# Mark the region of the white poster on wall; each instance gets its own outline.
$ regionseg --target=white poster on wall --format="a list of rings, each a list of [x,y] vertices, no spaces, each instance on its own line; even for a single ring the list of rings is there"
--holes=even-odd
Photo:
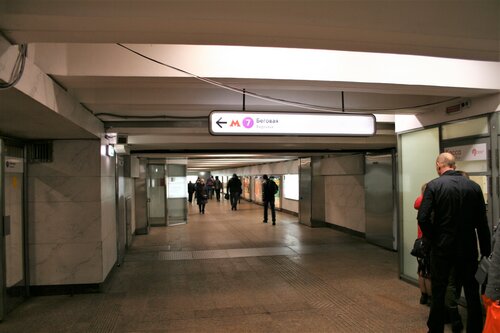
[[[482,143],[478,144],[448,147],[443,150],[450,153],[454,155],[457,161],[480,161],[487,160],[487,147],[486,143]]]
[[[187,196],[187,191],[186,178],[184,177],[169,177],[168,180],[168,198],[186,198]]]

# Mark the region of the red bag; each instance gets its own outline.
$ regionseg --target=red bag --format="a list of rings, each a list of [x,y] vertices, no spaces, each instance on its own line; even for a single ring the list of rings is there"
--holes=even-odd
[[[483,329],[483,333],[500,333],[500,306],[499,302],[494,301],[489,298],[483,294],[482,297],[483,301],[486,311],[486,319],[485,324]]]

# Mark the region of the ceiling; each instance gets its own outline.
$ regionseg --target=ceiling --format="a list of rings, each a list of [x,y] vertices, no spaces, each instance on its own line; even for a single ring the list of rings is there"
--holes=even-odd
[[[440,2],[404,1],[165,1],[140,0],[118,1],[88,1],[0,0],[0,29],[3,36],[13,44],[28,43],[28,60],[60,87],[93,118],[97,118],[108,134],[126,137],[131,151],[141,156],[160,157],[189,155],[190,167],[217,168],[270,162],[318,153],[393,148],[396,143],[392,118],[395,114],[433,112],[437,103],[459,97],[478,96],[494,92],[491,88],[454,83],[454,77],[445,83],[413,80],[420,69],[395,65],[396,61],[374,64],[377,54],[434,57],[428,59],[461,59],[469,61],[499,62],[500,2],[495,0]],[[275,137],[211,136],[208,131],[207,115],[214,110],[317,112],[311,105],[337,112],[377,113],[377,134],[372,137]],[[0,91],[0,134],[27,139],[85,139],[96,137],[84,125],[14,89]],[[333,73],[331,63],[323,66],[318,59],[346,56]],[[271,47],[284,54],[270,55]],[[314,53],[301,53],[305,49],[317,50]],[[362,73],[354,76],[356,65]],[[336,51],[359,52],[347,55]],[[246,154],[252,156],[231,156],[227,154]]]

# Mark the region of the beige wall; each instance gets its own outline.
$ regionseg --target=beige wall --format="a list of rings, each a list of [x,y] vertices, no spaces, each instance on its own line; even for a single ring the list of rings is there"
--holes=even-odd
[[[313,191],[324,191],[324,203],[319,202],[313,203],[317,206],[315,215],[324,212],[324,222],[363,233],[365,233],[366,228],[364,184],[364,154],[357,154],[355,155],[345,155],[325,157],[313,162],[313,178],[317,179],[321,178],[322,182],[315,181]],[[313,214],[313,219],[320,220],[320,215],[314,216]],[[316,197],[321,199],[321,195]]]

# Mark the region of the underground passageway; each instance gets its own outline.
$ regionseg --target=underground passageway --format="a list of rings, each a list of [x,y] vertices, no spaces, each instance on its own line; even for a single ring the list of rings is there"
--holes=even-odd
[[[369,244],[362,239],[327,228],[310,228],[299,224],[296,216],[278,212],[276,226],[262,223],[262,207],[242,200],[238,211],[231,211],[229,201],[209,200],[204,215],[199,214],[195,203],[188,207],[188,223],[184,225],[151,228],[150,234],[136,237],[121,266],[116,268],[102,293],[58,296],[34,297],[13,311],[0,326],[0,332],[145,332],[413,332],[425,332],[428,308],[418,304],[419,294],[418,288],[398,279],[397,254]]]

